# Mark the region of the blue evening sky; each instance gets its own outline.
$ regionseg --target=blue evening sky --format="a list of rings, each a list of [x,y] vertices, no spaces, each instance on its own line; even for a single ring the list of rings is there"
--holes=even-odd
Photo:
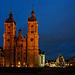
[[[56,59],[60,52],[64,57],[66,59],[68,59],[74,56],[75,54],[75,0],[0,0],[0,46],[4,47],[3,46],[3,40],[4,28],[4,24],[5,20],[9,17],[10,10],[10,6],[12,6],[13,19],[15,20],[17,26],[16,30],[17,29],[16,35],[18,35],[18,32],[20,24],[21,24],[22,34],[24,36],[26,36],[27,30],[27,25],[28,17],[32,16],[31,15],[32,8],[32,4],[34,4],[34,9],[36,18],[37,18],[38,23],[39,27],[38,25],[39,39],[39,48],[43,51],[45,51],[46,56],[46,60]]]

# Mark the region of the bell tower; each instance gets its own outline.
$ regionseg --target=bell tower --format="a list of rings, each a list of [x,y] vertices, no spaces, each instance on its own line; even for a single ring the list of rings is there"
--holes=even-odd
[[[16,24],[14,20],[13,19],[13,15],[11,11],[9,14],[9,18],[7,19],[6,20],[4,24],[5,24],[5,31],[3,37],[4,35],[4,46],[3,47],[5,55],[5,67],[13,67],[14,65],[14,52],[15,48],[14,50],[15,46],[15,42],[16,32]]]
[[[27,62],[29,67],[38,67],[39,65],[39,56],[38,43],[38,37],[39,39],[38,30],[38,23],[36,18],[35,15],[34,11],[31,12],[31,17],[29,17],[27,23],[28,23],[28,27],[27,38]]]

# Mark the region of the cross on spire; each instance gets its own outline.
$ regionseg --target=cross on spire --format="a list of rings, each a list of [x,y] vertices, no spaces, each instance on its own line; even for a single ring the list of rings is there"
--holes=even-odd
[[[10,12],[12,12],[12,6],[10,6]]]
[[[32,4],[32,10],[34,10],[34,4]]]

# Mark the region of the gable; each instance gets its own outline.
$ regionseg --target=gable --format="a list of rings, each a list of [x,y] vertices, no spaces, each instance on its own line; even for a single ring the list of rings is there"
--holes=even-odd
[[[16,40],[21,41],[25,41],[25,39],[20,33],[16,38]]]

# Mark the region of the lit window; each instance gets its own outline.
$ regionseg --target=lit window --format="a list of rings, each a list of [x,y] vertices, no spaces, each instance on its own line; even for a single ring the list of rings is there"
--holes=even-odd
[[[18,67],[21,67],[19,64]]]
[[[25,63],[22,64],[25,65]]]
[[[20,64],[20,62],[17,63]]]

